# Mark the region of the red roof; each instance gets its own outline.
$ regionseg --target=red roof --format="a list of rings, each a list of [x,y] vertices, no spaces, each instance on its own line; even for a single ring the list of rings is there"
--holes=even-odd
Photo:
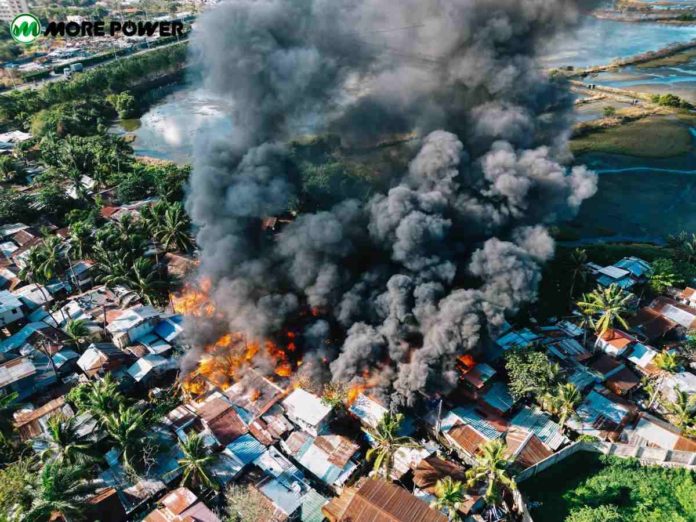
[[[475,455],[479,448],[489,440],[470,426],[457,421],[454,427],[449,430],[448,434],[463,451],[470,455]]]

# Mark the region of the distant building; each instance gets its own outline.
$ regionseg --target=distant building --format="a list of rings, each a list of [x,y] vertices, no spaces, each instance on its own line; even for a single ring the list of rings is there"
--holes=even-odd
[[[30,13],[29,8],[26,0],[0,0],[0,20],[7,21],[12,21],[13,18],[20,14],[25,13]]]

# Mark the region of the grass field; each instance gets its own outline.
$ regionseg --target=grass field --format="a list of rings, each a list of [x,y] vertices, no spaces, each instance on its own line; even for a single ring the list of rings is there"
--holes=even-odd
[[[677,117],[659,116],[652,116],[640,120],[601,130],[571,140],[571,149],[575,155],[593,152],[613,153],[648,158],[662,158],[678,156],[688,153],[693,147],[693,138],[689,129],[689,122]]]
[[[696,49],[688,49],[688,50],[668,56],[667,57],[653,60],[636,65],[637,68],[642,69],[647,69],[661,67],[672,67],[682,65],[689,63],[696,58]]]

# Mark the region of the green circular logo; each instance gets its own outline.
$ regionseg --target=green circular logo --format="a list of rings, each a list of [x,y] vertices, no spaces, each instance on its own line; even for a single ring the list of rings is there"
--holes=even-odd
[[[33,15],[28,13],[24,13],[16,16],[11,23],[10,30],[11,35],[14,40],[20,43],[29,44],[37,39],[41,32],[41,25],[39,19]]]

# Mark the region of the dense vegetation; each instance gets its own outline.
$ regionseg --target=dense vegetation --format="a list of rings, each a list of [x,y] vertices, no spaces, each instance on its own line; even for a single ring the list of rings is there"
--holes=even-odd
[[[602,456],[582,452],[570,457],[561,463],[522,483],[520,487],[530,502],[540,502],[539,507],[532,510],[532,516],[539,522],[642,522],[650,520],[665,522],[689,522],[696,519],[696,474],[685,470],[643,466],[636,460]]]
[[[60,104],[80,105],[81,101],[97,96],[103,99],[108,95],[119,94],[136,86],[178,70],[183,66],[186,56],[186,44],[174,45],[125,59],[116,60],[106,65],[88,70],[67,81],[50,82],[40,88],[14,91],[0,97],[0,121],[13,124],[25,130],[30,128],[34,115]]]

